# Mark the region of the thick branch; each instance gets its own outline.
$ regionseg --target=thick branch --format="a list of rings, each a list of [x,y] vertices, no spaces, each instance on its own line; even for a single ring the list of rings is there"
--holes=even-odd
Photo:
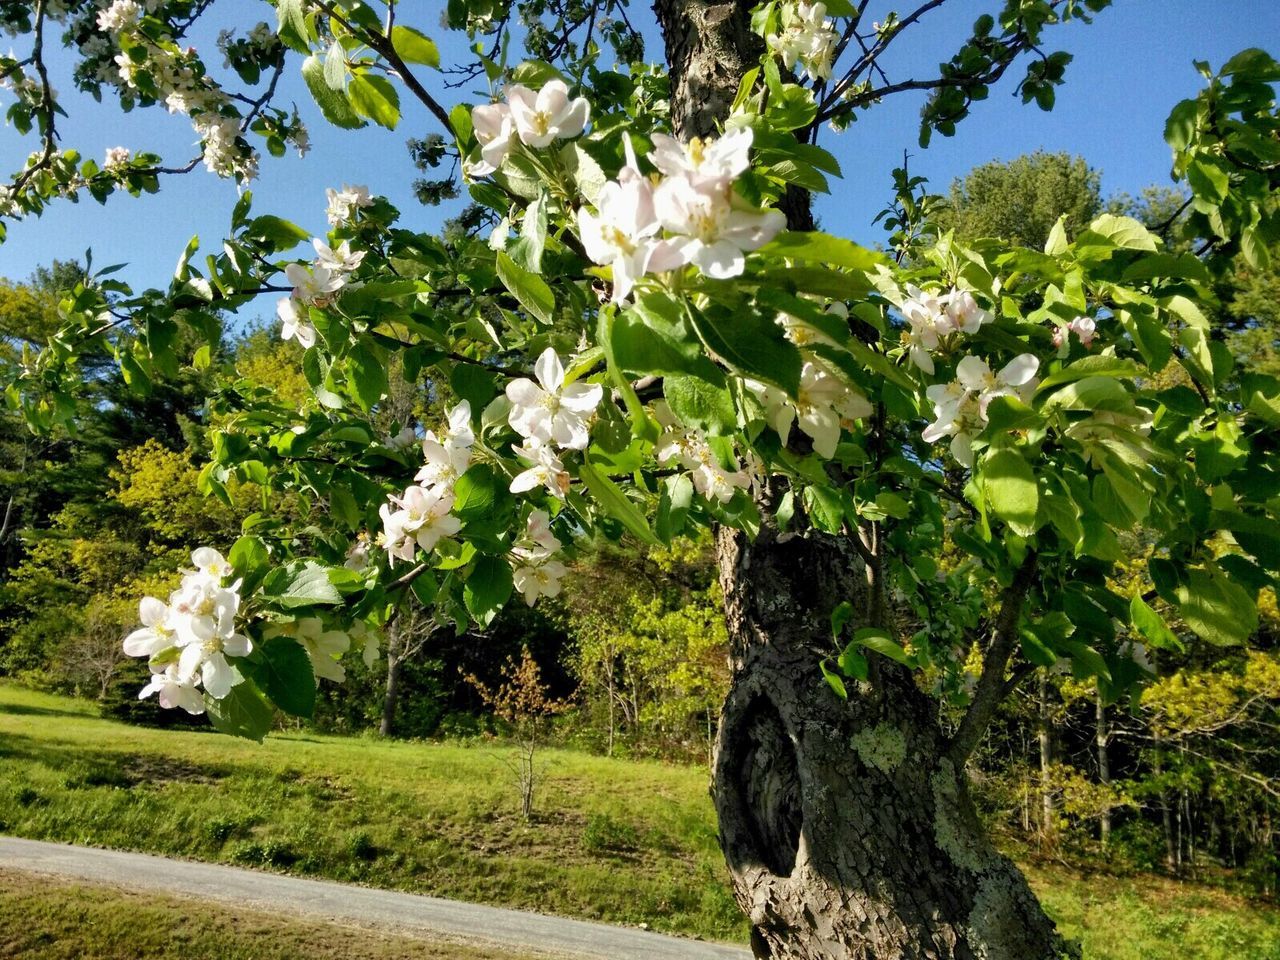
[[[950,752],[958,765],[964,762],[977,746],[995,714],[1005,694],[1005,671],[1017,642],[1019,620],[1025,599],[1034,579],[1037,558],[1034,551],[1029,551],[1010,585],[1001,593],[1001,607],[994,627],[992,641],[985,655],[983,669],[976,686],[972,701],[950,745]]]

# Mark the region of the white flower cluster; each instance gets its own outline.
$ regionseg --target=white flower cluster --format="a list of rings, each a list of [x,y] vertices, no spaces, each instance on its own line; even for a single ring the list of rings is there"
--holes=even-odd
[[[123,51],[115,56],[119,79],[125,87],[137,91],[139,71],[145,69],[152,78],[170,112],[188,115],[202,143],[203,161],[209,171],[223,177],[235,176],[246,182],[257,176],[258,156],[241,138],[241,120],[232,107],[229,98],[214,82],[197,70],[194,49],[178,50],[171,41],[157,43],[138,28],[141,17],[153,7],[150,0],[141,4],[134,0],[114,0],[97,16],[97,26],[106,34],[113,47],[120,48],[122,39],[146,49],[146,61],[140,64]]]
[[[378,540],[392,562],[398,559],[412,561],[418,549],[432,551],[441,539],[456,534],[461,528],[461,521],[449,513],[454,503],[454,485],[471,463],[471,448],[475,440],[471,424],[470,402],[464,400],[447,412],[447,426],[441,437],[428,430],[422,442],[424,464],[415,477],[416,483],[407,487],[400,496],[393,496],[379,508],[384,527]]]
[[[287,636],[296,641],[308,654],[316,680],[323,679],[339,682],[345,680],[345,670],[338,659],[349,649],[351,637],[343,631],[325,628],[324,622],[316,617],[305,617],[294,621],[273,625],[264,632],[264,637]],[[353,633],[359,632],[373,639],[373,658],[377,655],[376,634],[367,631],[364,622],[356,620],[353,624]],[[367,646],[364,659],[370,663]]]
[[[832,366],[809,349],[816,342],[835,347],[841,346],[824,334],[795,317],[783,313],[777,319],[788,337],[800,350],[803,362],[799,391],[795,400],[778,388],[750,379],[743,381],[764,408],[766,419],[786,446],[793,422],[812,439],[814,452],[825,459],[834,456],[842,430],[852,430],[857,420],[870,416],[874,410],[864,394],[845,380]],[[832,303],[825,310],[830,314],[847,321],[848,309],[843,303]]]
[[[466,172],[473,177],[488,176],[499,168],[516,141],[534,149],[543,149],[557,139],[570,139],[582,133],[589,119],[590,109],[585,97],[570,99],[567,85],[562,80],[550,80],[537,93],[518,83],[504,89],[505,102],[477,106],[472,112],[473,129],[481,146],[481,162],[467,167]]]
[[[839,38],[830,20],[826,18],[826,7],[823,2],[784,3],[781,13],[781,31],[766,38],[770,49],[781,58],[787,69],[793,69],[798,62],[811,81],[830,79]]]
[[[689,472],[695,490],[705,498],[727,503],[738,489],[747,489],[750,485],[750,475],[743,469],[730,470],[725,468],[703,432],[680,423],[665,401],[659,401],[654,408],[654,413],[663,430],[654,448],[654,454],[659,464],[666,465],[677,463]]]
[[[242,44],[247,48],[247,52],[261,56],[273,52],[279,41],[274,30],[265,22],[260,22],[251,28],[244,41],[237,41],[232,30],[224,29],[219,32],[216,41],[217,47],[224,57],[224,67],[231,67],[231,49],[233,45]]]
[[[1068,344],[1070,334],[1075,334],[1083,347],[1087,350],[1091,347],[1093,340],[1096,335],[1096,322],[1094,318],[1087,316],[1078,316],[1064,326],[1055,325],[1053,336],[1053,344],[1061,353],[1065,354]]]
[[[570,478],[556,450],[583,450],[588,446],[590,421],[603,396],[603,389],[599,384],[567,383],[564,367],[554,348],[547,347],[535,363],[534,371],[538,382],[525,378],[514,379],[506,387],[506,395],[511,404],[508,420],[512,428],[524,439],[522,444],[513,448],[515,453],[532,465],[512,479],[511,492],[521,493],[542,486],[555,497],[563,499],[569,488]]]
[[[922,430],[922,438],[932,444],[950,435],[950,450],[956,461],[967,467],[973,467],[972,439],[984,429],[988,420],[988,404],[997,396],[1015,396],[1028,403],[1038,384],[1035,376],[1040,362],[1033,354],[1025,353],[1016,357],[998,372],[993,373],[986,361],[971,355],[964,357],[957,366],[957,379],[949,383],[931,385],[925,393],[933,405],[935,420]]]
[[[745,264],[744,252],[754,250],[771,239],[785,225],[785,217],[777,210],[760,211],[749,208],[733,190],[733,181],[748,168],[752,131],[742,128],[712,143],[696,139],[685,145],[666,135],[654,135],[650,160],[664,178],[657,184],[641,171],[629,138],[625,142],[627,161],[616,179],[605,184],[595,198],[594,211],[583,205],[577,213],[578,227],[585,250],[594,262],[612,268],[614,302],[625,301],[638,278],[650,272],[664,272],[692,263],[712,277],[723,278],[740,275]],[[481,147],[481,161],[466,168],[469,176],[483,176],[496,172],[513,149],[540,150],[558,140],[576,137],[584,131],[590,112],[585,98],[570,98],[565,82],[553,79],[536,92],[517,84],[505,88],[505,102],[477,106],[472,112],[473,127]]]
[[[130,161],[131,157],[131,153],[128,148],[121,146],[109,148],[105,151],[104,165],[104,169],[109,170],[127,165]]]
[[[654,150],[647,156],[663,177],[657,184],[640,170],[629,140],[626,145],[627,162],[616,180],[607,183],[597,196],[595,213],[584,206],[578,212],[578,227],[586,252],[594,262],[613,268],[613,301],[624,301],[636,281],[647,272],[665,272],[691,263],[711,277],[723,279],[741,275],[745,265],[745,254],[769,242],[785,225],[785,216],[778,210],[758,210],[748,207],[733,189],[734,180],[749,167],[749,152],[753,137],[750,128],[740,128],[713,142],[694,138],[687,145],[661,133],[652,135]]]
[[[129,656],[148,657],[153,676],[140,695],[141,699],[156,693],[163,708],[180,707],[193,714],[205,712],[200,687],[213,699],[223,699],[243,678],[225,657],[247,656],[253,648],[250,639],[235,630],[240,603],[240,581],[227,582],[232,572],[229,562],[215,549],[203,546],[191,554],[196,570],[185,573],[178,589],[172,593],[167,604],[154,597],[144,597],[140,603],[141,628],[130,633],[123,641],[124,652]]]
[[[326,188],[327,201],[326,216],[330,226],[339,227],[349,224],[356,210],[371,206],[373,201],[368,188],[364,186],[343,184],[342,189]]]
[[[285,276],[294,289],[289,297],[281,298],[277,303],[277,315],[282,324],[281,335],[284,340],[295,338],[305,349],[313,346],[316,340],[316,330],[309,320],[307,311],[313,306],[321,309],[328,305],[344,290],[353,286],[350,277],[363,261],[365,251],[352,252],[348,241],[344,240],[335,249],[318,238],[314,238],[312,243],[317,255],[310,268],[294,262],[285,267]]]
[[[391,560],[413,560],[418,549],[431,552],[442,539],[459,533],[462,521],[450,513],[455,501],[455,484],[471,465],[474,436],[469,402],[464,400],[447,412],[447,425],[441,435],[429,430],[422,441],[424,463],[415,476],[415,483],[380,507],[383,529],[378,539]],[[512,423],[520,422],[528,451],[546,451],[564,473],[551,444],[581,444],[574,449],[586,447],[585,417],[590,415],[601,397],[601,387],[563,386],[563,371],[556,353],[549,348],[538,361],[539,378],[549,386],[546,391],[526,379],[516,393],[528,399],[537,390],[536,411],[512,408]],[[558,595],[566,568],[555,556],[563,546],[551,531],[549,514],[535,509],[528,517],[524,534],[512,545],[513,583],[530,606],[540,597]],[[517,477],[511,489],[518,492],[536,487],[541,480],[520,481],[538,473],[536,466]],[[585,413],[557,407],[564,400],[584,411],[583,393],[595,395]],[[558,486],[552,491],[562,495]]]
[[[533,510],[527,519],[525,533],[515,544],[512,552],[515,559],[513,574],[514,588],[520,592],[528,605],[532,607],[540,596],[555,597],[561,590],[561,580],[567,572],[565,565],[554,557],[561,550],[562,544],[552,531],[548,512],[541,510]]]
[[[992,319],[991,314],[979,306],[970,292],[954,288],[945,293],[922,290],[912,285],[906,285],[907,297],[901,305],[901,310],[908,324],[901,337],[901,342],[908,347],[908,354],[912,363],[925,373],[934,374],[935,368],[931,353],[944,345],[954,335],[961,333],[973,335],[985,323]]]

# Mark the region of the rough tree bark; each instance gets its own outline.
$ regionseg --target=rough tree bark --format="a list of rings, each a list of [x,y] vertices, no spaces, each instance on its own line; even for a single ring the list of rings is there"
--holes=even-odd
[[[717,532],[717,550],[731,644],[733,679],[721,716],[714,762],[714,794],[722,841],[738,900],[752,922],[752,949],[757,957],[815,960],[959,960],[963,958],[1046,960],[1068,952],[1015,866],[990,846],[969,800],[962,760],[954,759],[933,705],[905,670],[884,659],[875,664],[869,685],[852,684],[848,701],[840,700],[821,679],[816,664],[830,649],[829,613],[839,601],[850,600],[872,620],[876,609],[860,554],[850,539],[817,534],[781,535],[766,526],[755,541],[727,528]],[[756,61],[762,42],[749,31],[750,1],[654,0],[671,75],[673,124],[682,137],[713,135],[727,113],[742,74]],[[806,194],[790,194],[784,205],[792,229],[812,228]]]
[[[393,735],[400,691],[400,678],[403,660],[401,637],[403,627],[398,618],[391,625],[387,633],[386,645],[387,673],[383,703],[383,709],[379,732],[382,737],[389,737]]]

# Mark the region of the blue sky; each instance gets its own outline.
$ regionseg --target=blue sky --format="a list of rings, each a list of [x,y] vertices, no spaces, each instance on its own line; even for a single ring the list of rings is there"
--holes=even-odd
[[[871,244],[884,236],[870,221],[890,197],[890,171],[909,151],[912,172],[928,176],[937,192],[975,165],[1039,149],[1080,154],[1102,171],[1104,192],[1136,192],[1149,183],[1168,183],[1169,152],[1162,139],[1164,119],[1176,101],[1195,94],[1202,82],[1191,61],[1204,58],[1216,67],[1241,48],[1262,45],[1280,53],[1280,4],[1270,0],[1120,0],[1088,26],[1075,24],[1047,31],[1046,49],[1066,49],[1075,56],[1052,113],[1025,106],[1013,95],[1016,67],[949,139],[936,137],[927,151],[916,145],[921,94],[900,94],[871,111],[842,136],[823,130],[822,144],[838,156],[846,177],[817,206],[825,228]],[[198,233],[206,250],[218,250],[236,195],[235,186],[199,170],[165,180],[159,195],[138,199],[116,195],[103,207],[90,200],[55,205],[43,218],[10,225],[8,241],[0,249],[0,275],[20,279],[54,258],[79,257],[92,246],[96,265],[127,261],[121,276],[138,287],[164,284],[187,239]],[[282,214],[317,234],[324,232],[324,187],[357,182],[391,198],[402,209],[402,226],[431,231],[449,211],[420,207],[408,188],[415,174],[403,144],[407,137],[435,131],[427,111],[405,96],[405,115],[397,131],[341,131],[325,126],[293,68],[283,87],[283,103],[296,102],[312,129],[313,149],[309,157],[263,158],[261,179],[253,185],[256,211]],[[63,101],[71,116],[60,121],[65,143],[97,158],[111,145],[157,151],[173,162],[194,156],[193,134],[185,118],[154,109],[127,114],[83,96],[69,95]],[[993,1],[953,0],[903,36],[886,66],[892,79],[923,75],[955,51],[975,16],[999,5]],[[245,28],[274,12],[259,0],[229,0],[213,9],[221,19],[194,41],[212,62],[220,61],[211,39],[218,28],[232,22]],[[439,3],[414,0],[400,4],[401,18],[438,37],[446,61],[466,55],[460,37],[435,28]],[[0,170],[13,171],[36,143],[8,128],[0,132]],[[437,81],[435,91],[447,107],[462,100],[478,101],[482,90],[444,90]],[[647,2],[633,0],[633,21],[651,20]],[[52,79],[58,90],[72,90],[66,72]],[[662,49],[656,41],[650,44],[651,57]]]

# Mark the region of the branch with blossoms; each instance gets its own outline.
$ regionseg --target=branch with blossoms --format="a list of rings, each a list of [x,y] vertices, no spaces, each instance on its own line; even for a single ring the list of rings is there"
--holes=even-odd
[[[1174,257],[1136,221],[1104,214],[1070,240],[1057,229],[1042,254],[911,230],[910,256],[894,258],[820,231],[787,231],[780,208],[790,191],[827,189],[840,165],[808,141],[831,60],[862,36],[836,23],[864,11],[836,3],[761,8],[762,57],[716,135],[682,142],[665,127],[656,72],[623,73],[597,92],[574,82],[595,75],[536,62],[492,71],[497,97],[448,114],[471,194],[497,226],[488,236],[431,237],[403,226],[387,198],[351,184],[329,190],[323,236],[237,203],[228,240],[202,275],[183,256],[171,287],[106,305],[109,280],[73,291],[63,308],[76,324],[11,392],[35,420],[66,409],[40,395],[106,308],[136,321],[112,341],[131,384],[171,368],[179,323],[198,329],[212,352],[222,328],[217,314],[276,289],[280,337],[294,354],[311,395],[289,399],[235,371],[216,369],[211,460],[200,473],[201,489],[216,496],[245,481],[296,499],[298,518],[257,518],[222,559],[202,553],[175,596],[147,602],[130,649],[152,660],[155,691],[171,704],[209,711],[226,729],[261,736],[276,708],[305,717],[319,681],[340,678],[346,648],[377,656],[377,636],[411,594],[442,625],[489,624],[514,597],[533,604],[558,592],[567,555],[597,537],[661,544],[701,526],[788,538],[839,538],[867,565],[871,589],[865,609],[808,612],[853,630],[828,677],[837,696],[853,681],[880,682],[879,657],[925,672],[955,705],[972,704],[966,744],[996,699],[1029,670],[1066,662],[1114,699],[1143,677],[1141,644],[1170,644],[1169,611],[1210,643],[1240,642],[1250,631],[1279,530],[1266,483],[1280,384],[1233,377],[1201,308],[1211,281],[1199,260]],[[428,36],[332,0],[325,11],[283,4],[279,41],[308,57],[302,74],[328,117],[341,126],[398,122],[397,62],[361,39],[374,30],[400,61],[434,68],[439,53]],[[145,62],[167,63],[178,107],[198,99],[229,120],[187,54],[116,2],[106,9],[142,55],[137,90],[152,82]],[[1154,544],[1148,583],[1120,597],[1108,572],[1126,556],[1120,537],[1137,530]],[[1026,18],[1014,13],[982,47],[988,64],[1004,65],[1013,34],[1035,42]],[[418,426],[394,399],[400,379],[440,404],[440,421]],[[989,637],[980,678],[965,670],[976,637]],[[941,98],[929,114],[942,130],[958,104]],[[1056,82],[1045,57],[1032,85]],[[306,258],[274,259],[310,239]],[[968,71],[945,87],[964,97]],[[113,153],[112,169],[141,161]],[[1023,565],[1036,556],[1035,590]]]

